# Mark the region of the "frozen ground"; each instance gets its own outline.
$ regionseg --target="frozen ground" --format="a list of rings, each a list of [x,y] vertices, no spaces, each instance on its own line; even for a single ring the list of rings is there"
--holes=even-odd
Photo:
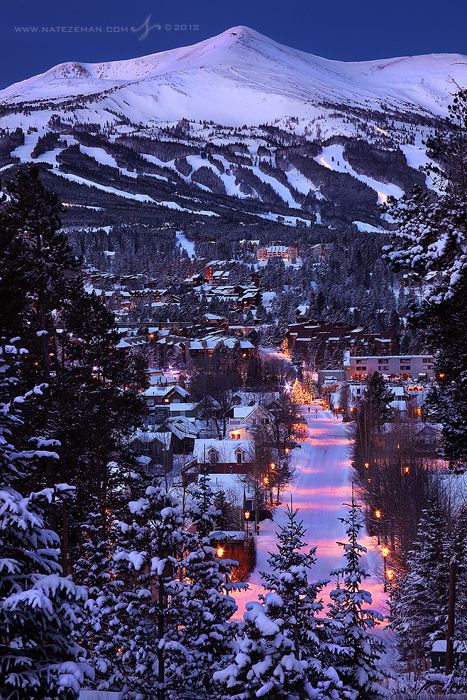
[[[292,494],[293,505],[298,508],[307,531],[306,538],[309,546],[317,546],[317,563],[311,574],[314,579],[328,579],[331,570],[341,565],[342,550],[337,544],[344,536],[343,527],[338,518],[346,511],[342,504],[349,501],[351,495],[348,428],[329,411],[319,409],[316,418],[314,406],[308,414],[308,407],[302,407],[308,424],[308,434],[293,455],[296,477],[284,498],[285,503],[289,502]],[[263,521],[257,541],[257,565],[248,582],[251,589],[236,595],[240,616],[244,611],[246,602],[253,600],[262,589],[259,572],[266,569],[268,554],[275,546],[275,532],[280,524],[284,524],[285,504],[275,512],[274,521]],[[372,576],[367,580],[364,587],[373,594],[373,607],[383,613],[387,612],[381,574],[382,564],[375,542],[362,532],[360,540],[369,550],[365,563]],[[326,588],[324,599],[327,603],[326,591],[333,587],[332,581]]]

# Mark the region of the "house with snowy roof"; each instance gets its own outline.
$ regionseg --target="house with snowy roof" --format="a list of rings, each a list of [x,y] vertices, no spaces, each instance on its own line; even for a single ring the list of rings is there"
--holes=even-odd
[[[227,427],[231,439],[252,439],[256,430],[262,427],[266,430],[270,427],[271,431],[274,420],[274,416],[261,404],[255,404],[250,406],[240,405],[236,405],[231,409]]]
[[[231,473],[244,474],[250,471],[254,462],[254,444],[253,440],[217,439],[196,439],[194,442],[193,457],[200,471],[205,471],[209,473]]]
[[[152,408],[159,406],[169,405],[173,403],[180,403],[186,401],[189,396],[189,392],[184,388],[179,385],[169,385],[157,384],[151,386],[143,392],[144,399],[148,408]]]

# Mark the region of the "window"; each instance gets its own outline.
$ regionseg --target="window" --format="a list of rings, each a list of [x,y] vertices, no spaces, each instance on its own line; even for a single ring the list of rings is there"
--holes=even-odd
[[[422,362],[425,363],[430,363],[432,360],[433,359],[428,357],[426,358],[422,358]]]
[[[243,462],[243,457],[242,450],[238,449],[236,453],[236,460],[237,464],[242,464]]]
[[[208,454],[210,463],[212,465],[216,465],[218,462],[218,453],[216,449],[212,448],[211,448]]]
[[[363,371],[362,372],[366,371],[366,366],[363,366],[359,368],[359,371]]]

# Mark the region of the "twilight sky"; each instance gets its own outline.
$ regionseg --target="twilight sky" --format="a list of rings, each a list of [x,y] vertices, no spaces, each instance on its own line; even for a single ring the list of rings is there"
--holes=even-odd
[[[125,0],[0,0],[0,88],[46,70],[55,64],[72,60],[90,62],[131,58],[197,42],[240,24],[249,26],[284,44],[325,57],[343,60],[360,60],[437,52],[467,53],[467,0],[280,0],[235,0],[231,2],[204,0]],[[150,31],[145,33],[143,25],[147,18]]]

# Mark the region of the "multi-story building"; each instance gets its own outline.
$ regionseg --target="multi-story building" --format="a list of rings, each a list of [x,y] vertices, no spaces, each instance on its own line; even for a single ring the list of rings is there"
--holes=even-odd
[[[360,356],[353,356],[348,351],[344,355],[344,367],[347,379],[363,379],[376,372],[391,378],[412,379],[432,379],[434,375],[433,362],[433,357],[429,355],[394,355],[378,356],[374,355]]]
[[[342,323],[326,323],[309,320],[304,322],[296,323],[289,325],[284,340],[289,352],[299,352],[305,357],[314,349],[326,346],[330,349],[346,347],[352,350],[362,352],[388,354],[397,352],[398,348],[397,339],[392,331],[381,333],[367,333],[363,327],[357,327]]]
[[[257,259],[260,261],[278,257],[288,261],[296,259],[298,256],[298,250],[296,246],[273,245],[267,246],[259,247],[256,252]]]

